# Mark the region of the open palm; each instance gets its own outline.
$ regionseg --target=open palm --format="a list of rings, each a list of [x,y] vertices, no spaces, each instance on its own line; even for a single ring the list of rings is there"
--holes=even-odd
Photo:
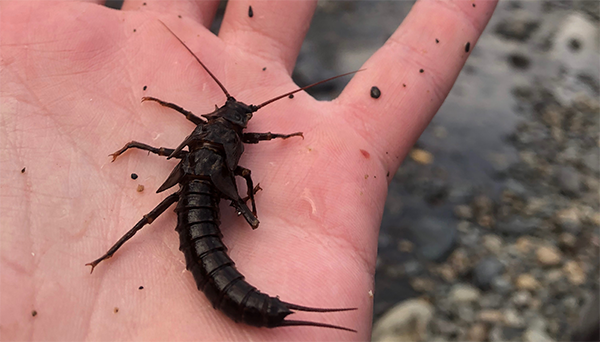
[[[303,92],[268,105],[255,113],[246,132],[304,133],[304,138],[278,139],[248,146],[239,164],[252,170],[252,178],[264,188],[256,196],[260,227],[255,231],[224,202],[221,206],[222,230],[231,256],[247,281],[266,293],[298,305],[333,308],[356,307],[356,311],[324,314],[299,312],[294,319],[331,323],[356,329],[358,333],[311,327],[264,329],[237,324],[213,309],[186,270],[175,231],[176,216],[170,209],[121,248],[113,258],[100,264],[91,276],[84,264],[97,258],[170,192],[154,193],[177,162],[138,150],[129,150],[112,163],[109,155],[133,139],[157,147],[175,148],[195,127],[180,113],[140,99],[148,95],[176,104],[199,115],[210,112],[226,100],[221,90],[178,41],[156,19],[162,20],[187,44],[238,101],[255,105],[296,88],[289,76],[316,3],[312,2],[230,2],[218,38],[207,30],[217,7],[215,1],[126,1],[122,12],[87,2],[1,2],[1,63],[2,99],[0,128],[1,174],[1,326],[4,339],[123,340],[266,340],[369,339],[372,314],[372,295],[378,232],[388,183],[410,147],[443,102],[467,56],[464,43],[474,44],[494,9],[495,2],[461,2],[418,2],[397,33],[357,73],[339,98],[331,102],[318,102]],[[374,84],[383,92],[379,99],[370,98],[369,91]],[[254,17],[248,18],[248,5],[253,7]],[[239,182],[240,193],[245,194],[244,182]]]

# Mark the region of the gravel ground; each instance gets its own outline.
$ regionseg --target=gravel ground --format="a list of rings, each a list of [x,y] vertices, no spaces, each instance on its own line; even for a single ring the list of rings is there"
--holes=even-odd
[[[397,173],[391,185],[381,231],[376,283],[374,340],[471,341],[568,341],[579,326],[581,317],[598,317],[598,267],[600,214],[598,210],[599,132],[598,2],[502,2],[447,101]]]

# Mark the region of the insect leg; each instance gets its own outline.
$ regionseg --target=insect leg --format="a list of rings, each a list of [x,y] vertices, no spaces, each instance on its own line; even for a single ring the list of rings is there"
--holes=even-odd
[[[168,156],[172,154],[175,150],[173,149],[161,147],[160,148],[156,148],[146,144],[135,141],[130,141],[132,142],[127,143],[124,147],[114,153],[110,154],[113,158],[113,162],[120,155],[130,148],[136,148],[150,152],[156,154],[160,156]],[[182,157],[183,153],[177,155],[173,157],[179,158]]]
[[[207,122],[203,119],[175,104],[166,102],[156,98],[152,97],[143,97],[141,102],[148,101],[153,101],[157,102],[162,106],[170,108],[175,110],[179,112],[184,115],[185,115],[186,119],[187,119],[193,122],[194,124],[199,125],[206,123]]]
[[[258,191],[263,190],[260,186],[260,184],[258,184],[254,187],[253,192],[253,194],[256,194]],[[246,203],[249,199],[250,201],[250,196],[245,196],[247,197],[242,198],[242,202],[243,201]]]
[[[252,207],[252,212],[256,217],[257,215],[256,206],[254,196],[255,191],[253,184],[253,182],[251,176],[251,170],[238,165],[235,170],[233,174],[243,177],[246,181],[247,186],[248,196],[251,201]],[[246,201],[248,201],[243,199],[245,203]]]
[[[290,134],[284,135],[286,134],[276,134],[269,132],[265,133],[243,133],[242,138],[243,143],[251,143],[255,144],[261,141],[266,141],[278,138],[286,139],[291,137],[298,136],[302,137],[304,139],[302,132],[298,132]]]
[[[135,226],[124,235],[101,257],[85,265],[92,267],[91,272],[93,272],[94,268],[102,261],[111,257],[121,246],[135,235],[141,228],[147,224],[150,224],[166,210],[170,206],[174,203],[178,201],[179,197],[179,193],[177,192],[172,194],[167,197],[157,206],[153,209],[148,214],[144,215],[143,219],[138,222]]]

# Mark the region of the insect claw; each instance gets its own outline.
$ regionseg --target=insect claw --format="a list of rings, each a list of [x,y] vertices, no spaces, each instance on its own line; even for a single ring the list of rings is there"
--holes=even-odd
[[[90,274],[92,274],[94,269],[98,263],[96,262],[93,262],[85,264],[85,266],[91,266]]]

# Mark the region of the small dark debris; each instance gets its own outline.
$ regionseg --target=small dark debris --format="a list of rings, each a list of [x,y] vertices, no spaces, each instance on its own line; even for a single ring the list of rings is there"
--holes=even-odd
[[[33,310],[31,313],[32,317],[38,316],[36,315],[38,314],[36,310]]]
[[[420,73],[424,73],[424,69],[420,69],[419,71]]]
[[[374,174],[373,178],[376,179],[376,176]]]
[[[145,6],[147,5],[145,1],[142,5]]]
[[[573,38],[569,40],[569,47],[571,51],[575,52],[580,50],[582,45],[580,41],[578,39],[574,38]]]
[[[403,87],[406,87],[406,84],[403,84]]]
[[[182,18],[182,16],[180,15],[178,15],[178,18]]]
[[[262,71],[264,71],[268,68],[265,67],[263,67]]]
[[[136,192],[143,192],[144,190],[144,186],[140,184],[141,185],[138,185],[136,190],[138,191]]]
[[[470,50],[470,46],[471,46],[470,42],[467,42],[465,46],[465,52],[467,52],[467,54]]]
[[[293,93],[292,95],[291,93],[289,96],[290,99],[293,99],[294,97]]]
[[[138,176],[136,173],[132,173],[131,176],[131,178],[135,180],[136,178],[137,180]]]
[[[252,7],[250,5],[248,11],[248,15],[251,19],[252,18],[254,14],[253,11]]]
[[[133,29],[134,34],[136,31],[136,29]]]
[[[138,286],[140,287],[137,289],[142,290],[145,288],[143,286]]]
[[[371,97],[376,99],[380,97],[381,96],[381,92],[378,87],[374,86],[373,86],[370,91],[370,95]]]
[[[386,177],[389,177],[390,173],[389,170],[386,175]]]
[[[119,310],[118,307],[115,307],[113,310],[113,311],[115,314],[118,313]]]
[[[147,86],[146,85],[143,87],[143,91],[146,91],[147,90]]]
[[[473,2],[472,7],[476,7],[476,4],[474,3]]]
[[[436,38],[435,40],[437,44],[438,43],[440,42],[439,39]]]
[[[25,173],[26,169],[26,167],[25,167],[21,169],[21,173]]]

